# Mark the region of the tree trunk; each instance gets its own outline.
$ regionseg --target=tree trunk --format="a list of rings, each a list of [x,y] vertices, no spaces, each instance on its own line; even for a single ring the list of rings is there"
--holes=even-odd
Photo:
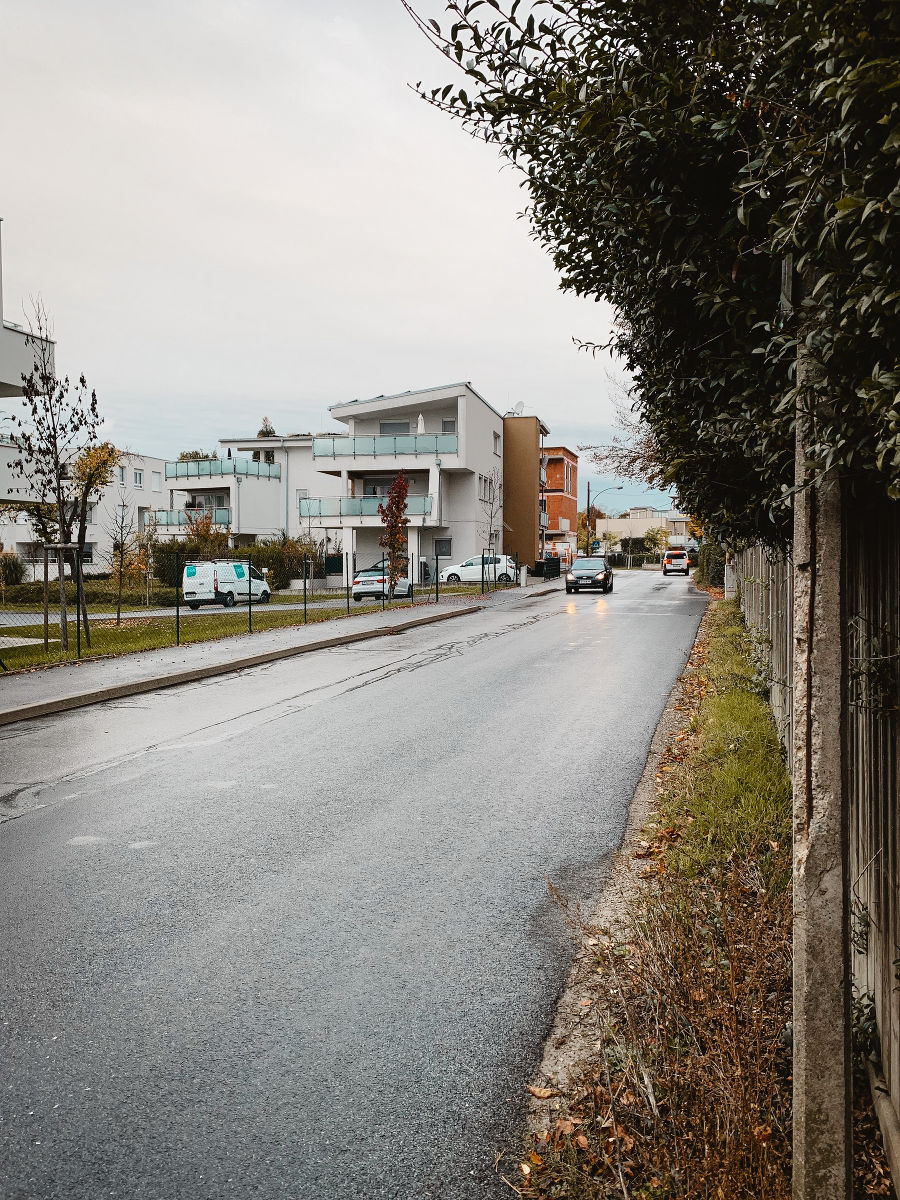
[[[116,625],[120,627],[121,621],[121,610],[123,586],[124,568],[124,550],[120,548],[118,560],[118,580],[117,603]]]

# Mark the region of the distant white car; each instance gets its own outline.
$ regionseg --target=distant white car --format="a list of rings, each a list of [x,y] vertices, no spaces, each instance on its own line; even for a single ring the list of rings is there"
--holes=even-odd
[[[666,552],[663,564],[662,572],[664,576],[673,573],[678,572],[688,576],[690,572],[688,556],[686,550],[676,549],[671,549]]]
[[[389,593],[389,575],[387,562],[383,560],[371,567],[355,573],[351,590],[354,601],[358,602],[367,596],[373,596],[378,598],[387,597]],[[412,586],[408,573],[408,563],[404,558],[401,568],[401,573],[397,579],[393,598],[412,597]]]
[[[239,600],[266,603],[270,601],[271,590],[264,574],[255,568],[239,561],[219,560],[211,561],[190,562],[185,565],[182,578],[182,597],[191,609],[196,610],[203,604],[220,604],[231,608]]]
[[[452,584],[463,582],[481,583],[482,579],[492,582],[509,583],[516,579],[516,560],[510,556],[485,554],[476,556],[456,565],[448,566],[440,572],[439,578],[441,582]]]

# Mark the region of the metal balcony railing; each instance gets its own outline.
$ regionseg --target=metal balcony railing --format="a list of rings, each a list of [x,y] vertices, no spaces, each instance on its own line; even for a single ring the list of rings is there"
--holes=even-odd
[[[386,503],[386,496],[365,496],[346,498],[313,498],[299,499],[300,519],[331,517],[378,517],[378,505]],[[405,512],[407,516],[415,516],[430,515],[432,511],[432,495],[408,495]]]
[[[185,510],[153,510],[153,516],[158,527],[183,527],[187,525],[190,518],[196,519],[211,512],[214,525],[227,526],[231,524],[232,510],[228,508],[214,508],[198,507]]]
[[[280,480],[281,476],[281,464],[270,464],[242,458],[215,460],[190,460],[165,463],[165,478],[196,478],[232,475],[242,475]]]
[[[374,436],[362,437],[318,437],[313,439],[313,458],[362,457],[395,457],[406,455],[458,454],[458,434],[420,435],[389,437]]]

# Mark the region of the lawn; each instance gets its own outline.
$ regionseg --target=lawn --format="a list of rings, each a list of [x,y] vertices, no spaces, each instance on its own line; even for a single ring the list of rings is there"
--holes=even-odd
[[[117,627],[114,620],[95,620],[90,622],[92,644],[89,650],[82,635],[82,658],[119,655],[144,650],[174,646],[176,642],[175,615],[163,617],[143,617],[131,612],[123,613],[122,624]],[[61,647],[59,622],[51,622],[49,651],[45,652],[43,644],[43,627],[40,622],[25,624],[11,622],[0,613],[0,657],[9,671],[45,666],[76,659],[76,633],[74,620],[69,622],[69,652]],[[215,609],[183,614],[180,623],[180,644],[220,639],[248,633],[248,609],[243,606],[232,610]],[[254,607],[252,613],[253,631],[304,625],[302,610],[279,611],[277,606]],[[306,623],[347,619],[346,609],[341,608],[317,608],[309,606]],[[381,604],[365,604],[352,606],[350,616],[381,610]],[[23,647],[4,645],[4,639],[35,639]],[[404,609],[409,607],[408,602],[397,602],[392,608]]]

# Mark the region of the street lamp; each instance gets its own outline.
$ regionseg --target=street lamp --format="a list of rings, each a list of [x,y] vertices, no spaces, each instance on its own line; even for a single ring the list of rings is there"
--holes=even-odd
[[[587,495],[586,518],[587,533],[586,554],[590,554],[593,538],[593,533],[591,527],[591,508],[592,510],[590,482],[587,483]],[[619,491],[623,490],[624,485],[611,485],[596,493],[597,497],[609,491],[615,490]]]

